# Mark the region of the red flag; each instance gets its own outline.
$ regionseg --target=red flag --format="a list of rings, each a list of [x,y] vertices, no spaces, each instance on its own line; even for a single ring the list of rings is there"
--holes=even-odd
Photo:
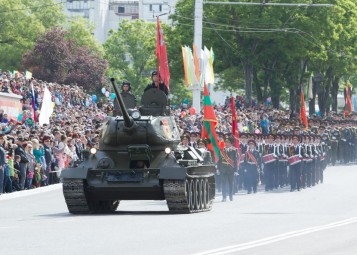
[[[215,160],[216,161],[218,160],[220,153],[217,136],[215,128],[217,124],[217,119],[210,98],[209,93],[207,89],[206,84],[204,84],[204,102],[203,100],[204,108],[204,115],[202,129],[201,138],[204,139],[204,138],[209,139],[210,143],[208,145],[208,149],[213,152]]]
[[[348,85],[347,90],[346,96],[346,100],[349,112],[350,113],[352,112],[352,108],[351,97],[351,86]]]
[[[305,126],[306,129],[308,129],[308,122],[306,112],[304,97],[304,94],[301,90],[301,102],[300,115],[300,119]]]
[[[157,17],[157,42],[156,47],[157,63],[158,67],[157,68],[161,79],[169,90],[169,84],[170,76],[168,62],[166,47],[166,44],[164,40],[163,30],[161,28],[160,24],[159,17]]]
[[[235,106],[235,101],[233,95],[230,100],[230,106],[232,114],[232,134],[234,138],[234,147],[238,149],[238,152],[240,152],[239,134],[238,130],[237,119],[236,111]]]

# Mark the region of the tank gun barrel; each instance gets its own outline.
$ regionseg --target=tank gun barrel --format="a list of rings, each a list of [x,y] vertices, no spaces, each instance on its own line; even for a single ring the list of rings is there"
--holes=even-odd
[[[115,95],[116,95],[116,99],[119,105],[122,112],[125,125],[125,127],[129,128],[133,126],[134,124],[133,120],[129,115],[124,104],[124,102],[114,82],[115,82],[115,79],[113,78],[111,78],[111,82],[114,89]]]

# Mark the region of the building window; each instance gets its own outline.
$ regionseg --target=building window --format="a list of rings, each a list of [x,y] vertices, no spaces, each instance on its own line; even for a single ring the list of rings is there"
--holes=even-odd
[[[160,4],[150,4],[149,8],[151,12],[152,11],[157,12],[161,12],[162,10],[162,5]]]
[[[118,9],[118,13],[123,13],[121,14],[125,13],[125,7],[121,6],[119,6]]]

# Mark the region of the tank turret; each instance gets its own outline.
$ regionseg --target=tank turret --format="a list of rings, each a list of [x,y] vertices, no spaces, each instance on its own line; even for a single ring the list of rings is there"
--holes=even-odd
[[[180,140],[179,130],[170,111],[166,94],[159,89],[153,88],[145,91],[141,99],[142,106],[137,109],[128,108],[114,83],[114,79],[110,79],[122,114],[114,117],[108,117],[103,123],[101,130],[98,149],[90,149],[91,153],[75,166],[63,170],[61,174],[63,185],[63,194],[70,213],[109,213],[116,210],[120,200],[166,200],[170,212],[177,213],[188,213],[206,211],[210,210],[215,196],[215,183],[214,179],[215,167],[212,163],[205,163],[197,150],[192,147],[183,148],[179,146]]]

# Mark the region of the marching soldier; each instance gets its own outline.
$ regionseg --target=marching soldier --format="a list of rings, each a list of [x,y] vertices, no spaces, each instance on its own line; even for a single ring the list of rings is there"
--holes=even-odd
[[[238,190],[242,189],[247,187],[246,182],[246,166],[244,162],[245,154],[248,148],[247,141],[247,137],[245,134],[241,134],[240,137],[240,150],[239,167],[238,174],[239,172],[238,185]]]
[[[264,146],[262,160],[263,158],[264,168],[264,175],[265,187],[265,191],[269,191],[274,189],[275,185],[275,177],[277,176],[274,172],[278,170],[276,166],[276,159],[277,157],[275,151],[276,146],[273,144],[275,137],[275,136],[271,134],[266,137],[268,138],[265,145]]]
[[[222,202],[223,202],[227,201],[226,200],[228,194],[230,201],[233,201],[233,188],[234,176],[239,173],[237,172],[238,168],[238,154],[237,150],[233,145],[233,138],[230,137],[228,138],[229,137],[225,138],[225,147],[221,152],[221,156],[218,162],[218,167],[220,172],[222,185],[222,194],[223,198]]]
[[[306,184],[307,188],[312,186],[312,169],[313,153],[312,147],[311,138],[310,136],[307,136],[306,143],[305,141],[304,148],[305,153],[304,155],[303,162],[306,174],[306,183],[305,182],[304,185]]]
[[[331,162],[333,166],[335,165],[338,157],[339,145],[340,134],[338,130],[336,129],[335,128],[332,132],[331,141]]]
[[[248,143],[248,148],[245,154],[245,160],[244,160],[247,172],[246,173],[246,182],[247,186],[248,194],[252,194],[252,189],[255,194],[257,191],[257,186],[259,179],[259,175],[261,163],[261,159],[259,153],[256,149],[256,144],[255,140],[249,140]]]
[[[277,135],[276,141],[277,143],[277,151],[278,161],[277,165],[278,171],[278,181],[279,185],[281,188],[285,186],[287,182],[287,146],[284,140],[283,139],[284,136],[282,135]]]
[[[299,192],[301,188],[301,171],[302,166],[301,162],[303,153],[302,149],[300,145],[300,139],[299,135],[293,135],[292,138],[293,144],[290,146],[289,151],[289,158],[290,178],[291,192],[292,192],[296,190],[296,188]]]

